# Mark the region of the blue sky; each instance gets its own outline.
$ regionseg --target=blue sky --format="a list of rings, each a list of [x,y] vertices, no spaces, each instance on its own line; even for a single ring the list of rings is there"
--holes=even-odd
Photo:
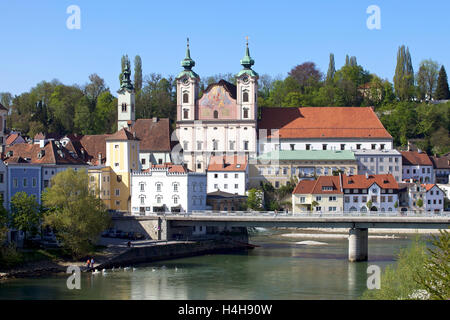
[[[367,70],[391,81],[394,73],[397,49],[402,43],[410,47],[415,72],[421,60],[431,58],[442,64],[450,71],[450,0],[413,1],[399,0],[324,0],[304,1],[266,0],[188,1],[169,0],[163,1],[82,1],[78,0],[30,1],[12,1],[0,0],[0,38],[3,45],[0,51],[0,92],[21,93],[28,90],[42,80],[58,79],[66,84],[85,84],[90,73],[96,73],[103,77],[114,94],[119,85],[120,59],[124,53],[132,59],[138,53],[142,58],[144,76],[153,72],[174,76],[181,70],[180,63],[185,53],[186,37],[190,37],[192,58],[196,61],[195,71],[202,77],[227,72],[237,73],[240,69],[239,61],[244,54],[245,36],[249,36],[251,54],[255,61],[254,70],[261,74],[280,75],[285,76],[292,67],[306,61],[313,61],[326,74],[330,51],[335,54],[337,68],[341,67],[347,54],[356,56],[359,63]],[[69,30],[66,26],[67,15],[66,10],[69,5],[78,5],[81,10],[81,30]],[[369,30],[365,24],[369,15],[365,12],[369,5],[378,5],[381,10],[381,30]]]

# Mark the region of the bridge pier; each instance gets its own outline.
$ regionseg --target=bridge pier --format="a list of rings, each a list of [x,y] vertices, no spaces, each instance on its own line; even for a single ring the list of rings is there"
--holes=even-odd
[[[368,261],[368,228],[351,228],[349,231],[349,251],[348,253],[350,262],[363,261]]]

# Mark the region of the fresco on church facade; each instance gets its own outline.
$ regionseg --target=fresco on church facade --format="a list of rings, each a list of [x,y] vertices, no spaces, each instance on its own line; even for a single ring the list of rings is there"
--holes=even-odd
[[[214,112],[217,111],[218,113],[218,119],[236,119],[236,101],[233,99],[231,97],[224,87],[218,85],[213,87],[207,92],[206,91],[199,101],[199,120],[208,120],[215,119]]]

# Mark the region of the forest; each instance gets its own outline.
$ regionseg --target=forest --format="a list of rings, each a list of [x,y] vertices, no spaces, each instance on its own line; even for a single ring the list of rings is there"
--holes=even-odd
[[[344,63],[341,68],[336,70],[334,56],[330,54],[328,70],[324,74],[314,62],[308,61],[292,67],[285,77],[281,76],[275,77],[265,74],[260,75],[258,83],[258,107],[343,106],[372,106],[386,128],[394,138],[395,147],[406,147],[408,140],[412,140],[420,148],[431,154],[444,154],[450,152],[450,119],[450,95],[445,67],[432,59],[427,59],[420,62],[418,70],[414,71],[410,52],[406,46],[400,46],[397,53],[395,73],[391,83],[388,79],[382,79],[358,64],[356,57],[347,55]],[[85,134],[95,134],[112,133],[117,129],[116,114],[117,98],[98,74],[92,73],[84,85],[66,85],[57,80],[41,82],[27,92],[13,96],[7,92],[0,93],[0,102],[9,109],[7,124],[8,129],[21,132],[25,136],[34,137],[38,132],[66,134],[70,133]],[[174,129],[176,118],[176,84],[175,77],[153,73],[143,76],[141,56],[135,56],[134,61],[133,81],[136,94],[136,119],[154,117],[169,118]],[[235,83],[235,75],[228,73],[201,78],[200,93],[210,84],[222,79]],[[122,72],[118,76],[119,82],[126,63],[131,64],[128,56],[124,55],[120,63]]]

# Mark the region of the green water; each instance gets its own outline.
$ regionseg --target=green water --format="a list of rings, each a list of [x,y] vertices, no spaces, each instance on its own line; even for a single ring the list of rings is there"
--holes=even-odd
[[[411,243],[411,239],[369,239],[369,261],[360,263],[348,263],[347,258],[348,241],[344,239],[329,239],[317,240],[328,244],[320,246],[310,246],[295,244],[306,239],[281,238],[280,234],[291,231],[279,231],[259,234],[251,237],[251,242],[261,247],[242,253],[212,255],[184,258],[137,266],[135,271],[109,271],[106,275],[82,274],[81,290],[69,290],[66,285],[67,275],[61,275],[35,279],[18,279],[0,283],[0,299],[357,299],[365,289],[367,276],[366,270],[368,265],[376,264],[383,269],[386,265],[392,264],[399,249],[406,247]]]

